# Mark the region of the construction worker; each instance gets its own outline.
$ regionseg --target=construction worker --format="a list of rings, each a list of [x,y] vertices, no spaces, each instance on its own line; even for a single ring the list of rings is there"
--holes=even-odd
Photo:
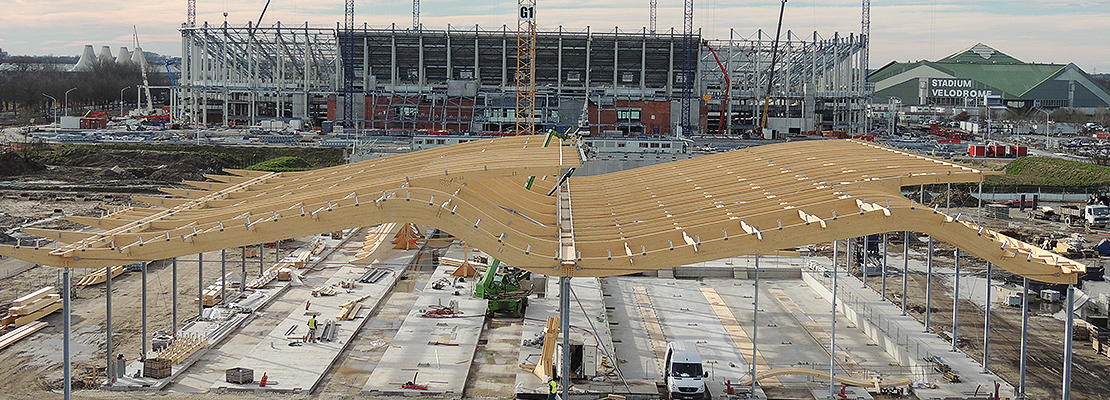
[[[308,321],[309,332],[308,333],[308,342],[312,343],[316,341],[316,335],[317,323],[314,315],[312,315]]]
[[[549,395],[548,399],[551,400],[557,400],[558,386],[557,382],[553,379],[552,379],[548,382],[550,390],[549,391]]]

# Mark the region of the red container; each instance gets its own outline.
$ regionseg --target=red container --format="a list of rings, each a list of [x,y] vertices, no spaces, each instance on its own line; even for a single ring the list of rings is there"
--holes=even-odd
[[[975,157],[986,157],[986,145],[969,145],[968,150],[968,155]]]
[[[1025,146],[1014,146],[1016,147],[1015,151],[1016,151],[1015,157],[1020,157],[1027,156],[1028,154],[1028,148]]]

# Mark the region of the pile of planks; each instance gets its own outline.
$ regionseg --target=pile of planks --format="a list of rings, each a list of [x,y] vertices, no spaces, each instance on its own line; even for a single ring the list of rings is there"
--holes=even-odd
[[[12,331],[0,336],[0,350],[43,328],[49,325],[45,322],[39,321],[35,321],[31,323],[20,327]]]
[[[364,241],[362,248],[355,257],[355,261],[367,258],[377,250],[384,241],[388,238],[395,227],[397,223],[385,223],[377,226],[368,233]]]
[[[306,267],[307,263],[312,255],[312,251],[303,251],[293,258],[292,262],[293,266],[299,269],[302,269]]]
[[[203,293],[203,303],[205,307],[212,307],[222,301],[223,285],[223,278],[206,287]],[[229,281],[227,291],[232,294],[236,291],[232,288],[232,284]],[[194,298],[194,304],[196,304],[198,300]],[[234,297],[229,295],[229,297],[235,298]]]
[[[0,321],[0,326],[13,325],[17,327],[24,325],[37,320],[58,310],[62,307],[62,301],[60,295],[55,294],[55,288],[51,286],[47,286],[13,301],[7,316]]]
[[[75,286],[90,286],[100,284],[106,282],[105,273],[105,269],[98,269],[93,272],[85,276],[78,282],[73,285]],[[127,270],[127,266],[121,266],[115,266],[111,268],[112,278],[115,278]]]
[[[325,250],[326,244],[325,240],[322,238],[317,238],[313,243],[309,252],[313,255],[319,255]]]
[[[368,294],[347,302],[340,306],[342,311],[336,316],[336,320],[353,320],[356,316],[358,312],[362,307],[362,301],[370,297],[372,295]]]
[[[178,364],[187,359],[197,351],[208,345],[208,339],[206,335],[200,334],[188,334],[178,336],[172,343],[172,344],[160,352],[156,358],[170,360],[174,364]]]
[[[315,296],[319,295],[326,296],[333,296],[339,293],[339,292],[334,286],[330,285],[323,285],[312,290],[312,294]]]

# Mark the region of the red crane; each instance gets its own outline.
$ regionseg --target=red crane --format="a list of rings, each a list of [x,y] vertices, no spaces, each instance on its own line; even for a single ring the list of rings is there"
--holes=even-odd
[[[721,118],[719,119],[718,134],[723,134],[723,122],[726,118],[725,113],[729,100],[729,91],[731,84],[729,74],[723,65],[714,49],[709,45],[708,41],[703,41],[703,45],[708,49],[714,57],[725,79],[724,98],[721,111]]]

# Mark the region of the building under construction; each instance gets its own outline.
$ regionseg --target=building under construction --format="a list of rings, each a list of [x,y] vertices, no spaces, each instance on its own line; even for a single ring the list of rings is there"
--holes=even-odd
[[[511,28],[452,27],[442,30],[364,26],[353,30],[276,24],[269,27],[213,25],[182,26],[182,76],[175,88],[174,117],[184,122],[220,126],[256,124],[266,120],[301,120],[312,127],[328,127],[328,121],[345,120],[344,104],[352,104],[350,126],[402,135],[420,131],[509,132],[516,120],[517,31]],[[535,33],[535,128],[563,130],[575,125],[586,112],[592,135],[677,135],[677,127],[688,127],[686,134],[740,133],[760,124],[767,101],[768,126],[783,134],[832,129],[862,130],[863,102],[870,92],[861,66],[866,58],[866,41],[857,35],[823,37],[816,33],[803,38],[788,31],[776,48],[774,38],[761,31],[747,37],[736,34],[720,39],[709,39],[696,32],[688,39],[680,32],[623,31],[559,30]],[[686,43],[696,61],[691,72],[683,69]],[[691,98],[690,120],[682,122],[681,111],[683,98]],[[772,74],[772,48],[779,52]],[[683,90],[687,79],[692,79],[690,91]]]

